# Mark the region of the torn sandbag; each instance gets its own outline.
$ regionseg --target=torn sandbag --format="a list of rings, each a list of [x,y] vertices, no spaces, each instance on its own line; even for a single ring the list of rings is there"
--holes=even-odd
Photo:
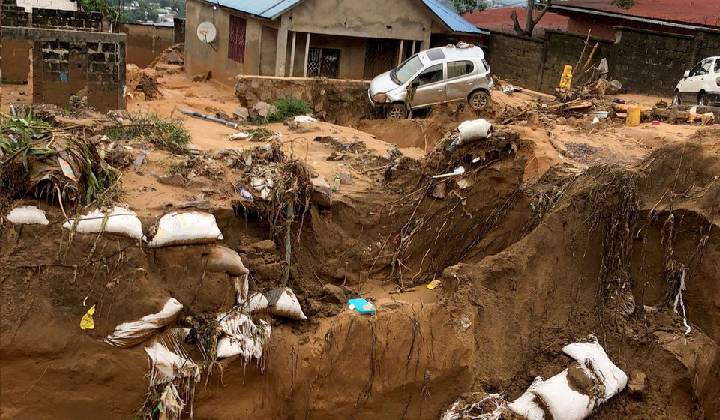
[[[249,270],[244,265],[238,253],[232,249],[227,247],[218,245],[210,247],[205,268],[206,271],[215,272],[225,272],[232,276],[244,276],[248,274]]]
[[[99,233],[103,232],[120,234],[135,239],[139,240],[143,239],[142,226],[141,222],[134,211],[124,208],[116,206],[110,211],[104,212],[98,209],[91,211],[83,216],[72,218],[63,224],[63,228],[82,233]]]
[[[170,350],[162,343],[156,341],[152,344],[144,349],[149,356],[151,365],[150,382],[151,386],[167,383],[179,378],[189,378],[199,382],[200,376],[200,369],[197,364],[193,361],[178,348],[178,351],[184,354],[179,354]]]
[[[543,381],[541,377],[536,377],[528,388],[519,398],[508,404],[508,408],[515,413],[529,420],[544,420],[544,413],[542,408],[538,403],[539,397],[533,393]]]
[[[568,380],[568,368],[560,373],[544,381],[536,386],[532,393],[539,397],[552,416],[552,420],[582,420],[590,415],[595,405],[593,399],[589,396],[582,393],[578,392],[572,388]]]
[[[44,211],[36,206],[21,206],[14,209],[6,215],[7,220],[14,224],[31,224],[48,225],[49,222]]]
[[[252,359],[261,360],[263,354],[263,350],[270,337],[271,331],[271,326],[263,320],[259,320],[257,326],[248,315],[235,311],[224,314],[219,314],[217,318],[219,326],[222,332],[217,344],[217,359],[222,359],[239,356],[247,363]]]
[[[595,377],[595,382],[599,381],[603,385],[604,391],[604,398],[600,401],[603,402],[612,397],[624,389],[627,384],[628,379],[627,375],[610,360],[603,348],[593,336],[594,342],[582,342],[569,344],[563,347],[563,352],[577,361],[581,365],[590,369]]]
[[[183,410],[186,404],[181,398],[175,385],[170,381],[165,387],[160,397],[158,406],[157,407],[157,411],[159,415],[158,420],[171,420],[180,419]]]
[[[492,125],[484,119],[477,119],[473,120],[465,121],[458,125],[459,139],[461,143],[463,142],[475,140],[488,138],[492,131]]]
[[[155,235],[149,244],[150,247],[160,247],[172,245],[193,244],[202,244],[213,243],[218,240],[222,240],[223,237],[217,225],[214,215],[207,213],[192,211],[194,212],[174,212],[163,215],[160,219]]]
[[[274,288],[263,293],[267,304],[266,308],[269,313],[276,316],[299,320],[306,320],[307,318],[303,312],[299,302],[296,296],[290,288]],[[255,300],[253,306],[256,305],[260,308],[265,302],[253,295]],[[258,309],[255,311],[259,311],[263,309]]]
[[[464,395],[454,402],[441,416],[439,420],[459,420],[470,419],[493,420],[500,420],[508,417],[507,403],[500,394],[488,394],[484,392],[475,392]]]
[[[105,340],[108,344],[119,347],[131,347],[145,340],[160,329],[168,325],[174,321],[184,306],[174,298],[169,298],[159,312],[145,316],[137,321],[123,323],[117,326],[112,334],[108,335]]]

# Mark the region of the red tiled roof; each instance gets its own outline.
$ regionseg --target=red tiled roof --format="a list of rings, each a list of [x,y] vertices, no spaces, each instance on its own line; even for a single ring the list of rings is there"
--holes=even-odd
[[[526,9],[519,7],[509,7],[505,8],[494,8],[465,14],[463,17],[468,21],[477,27],[497,32],[510,33],[514,34],[513,23],[510,16],[513,10],[517,12],[519,24],[524,28],[526,13]],[[533,32],[533,36],[541,37],[546,29],[562,30],[566,32],[569,18],[556,13],[547,12],[536,26]]]
[[[568,0],[553,2],[557,6],[569,6],[610,12],[646,18],[711,26],[720,26],[720,0],[635,0],[635,5],[627,10],[613,5],[611,0]]]

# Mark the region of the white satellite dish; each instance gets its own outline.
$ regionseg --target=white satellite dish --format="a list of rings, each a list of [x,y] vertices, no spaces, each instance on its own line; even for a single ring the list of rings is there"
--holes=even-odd
[[[200,41],[207,43],[212,43],[215,39],[217,35],[217,31],[215,26],[211,22],[205,21],[198,25],[197,30],[197,35]]]

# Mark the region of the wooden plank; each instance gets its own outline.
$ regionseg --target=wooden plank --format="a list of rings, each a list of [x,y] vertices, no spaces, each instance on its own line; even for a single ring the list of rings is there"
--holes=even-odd
[[[306,38],[305,54],[304,59],[304,66],[303,73],[304,77],[307,77],[307,72],[309,55],[310,43],[310,34],[308,31]]]
[[[290,69],[289,76],[292,77],[294,76],[294,64],[295,60],[296,38],[296,32],[292,32],[291,46],[290,65]]]

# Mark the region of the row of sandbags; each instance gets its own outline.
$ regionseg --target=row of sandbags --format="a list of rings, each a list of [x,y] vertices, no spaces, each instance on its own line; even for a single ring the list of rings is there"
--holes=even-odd
[[[628,376],[610,360],[603,348],[593,336],[591,341],[572,343],[565,346],[563,352],[575,360],[570,366],[547,380],[538,376],[522,395],[508,404],[499,394],[485,395],[480,403],[457,400],[442,416],[442,420],[462,420],[469,411],[477,415],[477,410],[484,409],[483,417],[471,417],[491,420],[503,418],[503,412],[509,411],[528,420],[579,420],[587,418],[595,409],[627,387]]]

